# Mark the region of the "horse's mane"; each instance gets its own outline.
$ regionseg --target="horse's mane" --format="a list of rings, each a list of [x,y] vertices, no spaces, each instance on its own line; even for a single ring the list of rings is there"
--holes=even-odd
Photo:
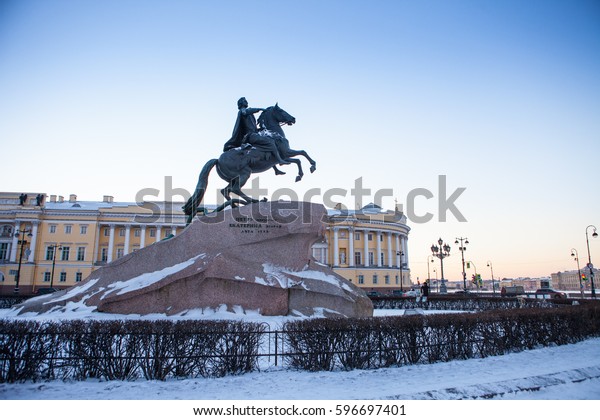
[[[265,119],[264,117],[266,112],[271,112],[273,107],[274,106],[269,106],[271,107],[267,107],[264,111],[262,111],[257,121],[260,127],[265,128],[266,128],[264,122],[265,124]]]

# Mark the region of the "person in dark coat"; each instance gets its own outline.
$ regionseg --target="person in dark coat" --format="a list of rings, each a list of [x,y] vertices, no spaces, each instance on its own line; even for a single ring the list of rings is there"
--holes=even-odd
[[[423,297],[427,298],[429,293],[429,286],[427,282],[424,282],[421,288],[421,293]]]

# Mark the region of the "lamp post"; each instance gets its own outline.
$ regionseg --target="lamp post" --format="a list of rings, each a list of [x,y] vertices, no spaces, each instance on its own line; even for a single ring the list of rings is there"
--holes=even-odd
[[[493,296],[495,297],[496,290],[495,289],[495,283],[494,279],[493,270],[492,262],[490,261],[488,261],[487,264],[488,267],[490,267],[491,273],[492,284],[493,290]]]
[[[403,263],[402,258],[404,255],[405,254],[401,251],[397,251],[396,254],[396,255],[400,257],[399,269],[400,273],[400,284],[401,290],[403,293]]]
[[[592,227],[594,231],[592,235],[594,238],[598,236],[597,230],[595,226],[591,225],[590,225],[586,227],[586,239],[588,255],[588,263],[587,267],[589,268],[590,272],[591,287],[592,297],[594,300],[596,297],[594,279],[593,265],[591,261],[591,257],[589,245],[588,228]]]
[[[62,246],[57,244],[53,244],[55,245],[51,245],[48,247],[52,247],[53,251],[53,260],[51,274],[50,288],[53,288],[53,282],[55,266],[56,256],[57,252],[56,252],[58,247],[58,250],[62,250]]]
[[[432,255],[440,259],[441,267],[441,280],[440,293],[444,294],[447,293],[447,289],[445,283],[443,268],[443,259],[450,256],[450,246],[444,242],[441,238],[437,241],[438,245],[433,244],[431,247]]]
[[[431,280],[430,277],[430,272],[429,261],[430,257],[428,255],[427,260],[427,264],[428,274],[427,278],[429,282]]]
[[[578,253],[576,249],[572,248],[571,251],[571,256],[574,257],[575,261],[577,261],[578,277],[579,279],[580,289],[582,300],[584,297],[584,287],[582,282],[582,278],[580,268]]]
[[[437,271],[434,267],[433,271],[434,271],[436,287],[436,292],[439,293],[439,283],[437,279]]]
[[[14,294],[19,294],[19,285],[21,270],[22,261],[24,246],[27,242],[25,238],[25,234],[28,237],[32,237],[31,230],[27,229],[23,230],[17,230],[15,233],[15,237],[19,238],[22,234],[24,236],[19,240],[20,246],[21,244],[19,256],[18,267],[17,272],[15,276],[15,285]]]
[[[465,293],[467,291],[466,276],[465,265],[464,254],[464,250],[465,252],[467,247],[463,246],[470,243],[466,237],[465,238],[459,237],[461,238],[456,238],[455,243],[455,244],[459,244],[459,240],[460,242],[459,250],[461,251],[462,263],[463,284]],[[464,245],[463,245],[463,241],[464,241]]]

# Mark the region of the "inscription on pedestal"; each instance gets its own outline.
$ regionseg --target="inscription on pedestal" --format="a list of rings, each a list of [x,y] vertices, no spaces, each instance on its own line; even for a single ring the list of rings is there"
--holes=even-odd
[[[245,234],[254,234],[252,233],[267,234],[272,230],[281,229],[281,225],[274,220],[267,217],[265,218],[236,217],[235,217],[235,221],[238,223],[230,223],[228,227],[235,229],[240,229],[240,233]]]

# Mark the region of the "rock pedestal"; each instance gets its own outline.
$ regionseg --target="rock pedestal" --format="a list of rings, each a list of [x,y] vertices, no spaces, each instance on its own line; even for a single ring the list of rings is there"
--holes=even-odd
[[[196,309],[221,309],[258,311],[261,315],[314,315],[356,317],[372,316],[372,303],[363,291],[315,260],[311,254],[311,245],[323,237],[326,209],[321,205],[302,202],[261,202],[199,217],[178,235],[136,251],[98,269],[79,285],[53,294],[30,299],[18,307],[18,313],[60,311],[84,305],[101,312],[124,314],[141,314],[162,313],[173,315]]]

